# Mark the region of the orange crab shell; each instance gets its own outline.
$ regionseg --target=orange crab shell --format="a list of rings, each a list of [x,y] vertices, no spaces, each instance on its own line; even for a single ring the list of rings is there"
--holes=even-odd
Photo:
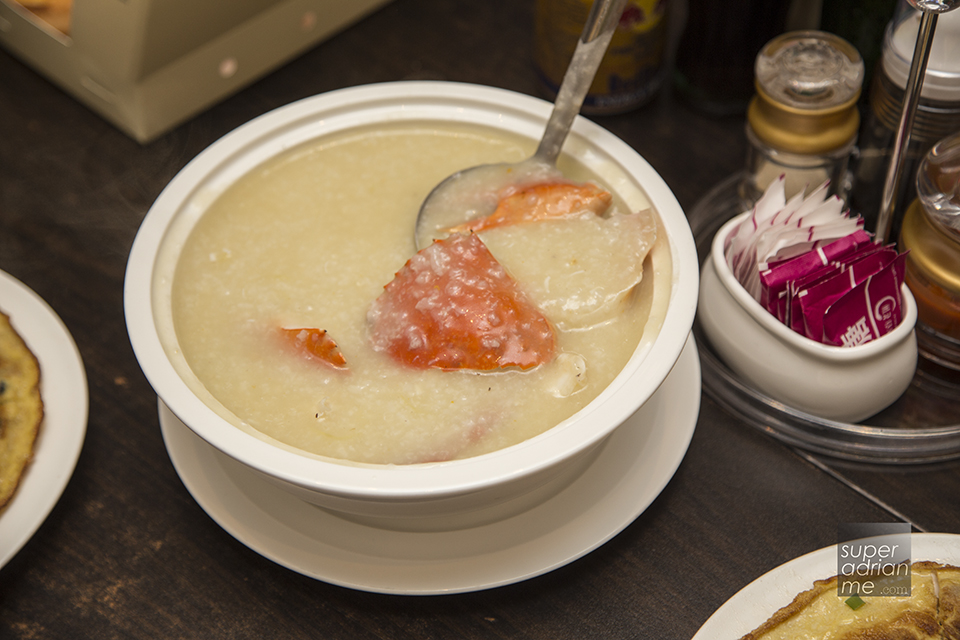
[[[309,357],[320,361],[327,365],[340,370],[348,369],[347,360],[337,344],[325,329],[311,328],[281,328],[280,333],[297,351]]]
[[[589,211],[601,216],[611,204],[612,198],[610,193],[590,183],[579,184],[565,183],[542,183],[521,189],[501,199],[495,211],[487,217],[477,219],[452,227],[447,231],[455,233],[477,232],[492,228],[558,218],[577,216]]]
[[[526,369],[551,361],[555,354],[556,340],[553,328],[537,307],[530,302],[512,279],[475,234],[454,234],[423,249],[407,262],[372,305],[368,314],[373,347],[400,362],[415,368],[466,369],[487,371],[511,367]]]

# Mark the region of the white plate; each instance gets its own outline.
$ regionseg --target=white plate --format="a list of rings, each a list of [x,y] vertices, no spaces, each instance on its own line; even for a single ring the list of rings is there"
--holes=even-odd
[[[34,459],[27,469],[18,489],[4,511],[0,512],[0,567],[4,566],[23,546],[37,530],[57,502],[73,472],[85,437],[88,412],[88,390],[84,368],[76,344],[58,316],[40,297],[18,280],[0,270],[0,308],[9,316],[15,329],[38,359],[41,371],[41,394],[44,405],[44,417],[35,446]]]
[[[837,575],[837,546],[833,545],[796,558],[770,571],[743,588],[716,611],[701,628],[692,640],[736,640],[760,626],[776,611],[790,603],[797,594],[812,587],[815,580],[828,578]],[[911,561],[934,561],[960,566],[960,535],[933,533],[914,533],[911,537]]]
[[[525,513],[481,527],[442,532],[416,533],[390,531],[354,523],[308,504],[279,489],[200,439],[160,402],[160,424],[170,457],[184,484],[203,509],[231,535],[261,555],[302,574],[334,584],[374,592],[402,594],[436,594],[474,591],[517,582],[554,570],[590,552],[616,535],[649,506],[674,474],[688,447],[699,414],[700,370],[696,347],[691,336],[674,368],[652,398],[611,435],[600,454],[583,475],[557,495]]]

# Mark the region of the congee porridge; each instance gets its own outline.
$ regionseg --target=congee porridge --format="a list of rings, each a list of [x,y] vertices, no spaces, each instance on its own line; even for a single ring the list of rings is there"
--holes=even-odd
[[[291,447],[320,456],[365,463],[410,464],[476,456],[521,442],[560,423],[591,402],[616,376],[641,342],[653,341],[666,309],[652,306],[654,287],[670,287],[669,259],[654,259],[670,251],[639,188],[625,197],[617,175],[606,181],[565,156],[559,165],[569,184],[523,185],[509,194],[519,204],[534,197],[525,186],[548,191],[547,198],[570,199],[561,189],[586,189],[584,210],[455,234],[416,252],[413,231],[420,203],[433,186],[453,171],[486,162],[518,162],[530,156],[535,142],[496,130],[467,125],[404,122],[337,132],[286,152],[256,168],[217,197],[199,219],[182,246],[172,285],[173,322],[180,353],[195,379],[239,427],[252,428]],[[602,218],[595,209],[596,192],[603,193]]]

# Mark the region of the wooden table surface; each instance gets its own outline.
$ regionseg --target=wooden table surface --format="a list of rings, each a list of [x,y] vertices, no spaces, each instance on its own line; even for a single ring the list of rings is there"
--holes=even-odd
[[[125,263],[139,224],[164,185],[194,156],[234,128],[267,111],[317,93],[366,83],[412,79],[463,81],[537,94],[531,54],[532,3],[507,0],[396,0],[287,65],[151,143],[140,146],[5,51],[0,51],[0,267],[38,293],[62,318],[79,347],[88,378],[90,406],[87,433],[76,470],[54,510],[27,544],[0,571],[0,638],[611,638],[688,639],[729,598],[758,576],[797,556],[835,543],[839,523],[908,521],[919,531],[960,533],[960,463],[891,467],[845,463],[796,451],[741,421],[704,394],[692,444],[672,480],[639,518],[603,547],[553,572],[513,585],[472,593],[442,596],[379,595],[326,584],[277,565],[232,538],[197,505],[175,472],[160,434],[156,397],[137,364],[126,334],[122,302]],[[712,186],[742,165],[745,148],[742,119],[705,117],[664,91],[656,101],[633,113],[593,119],[633,146],[662,175],[687,210]]]

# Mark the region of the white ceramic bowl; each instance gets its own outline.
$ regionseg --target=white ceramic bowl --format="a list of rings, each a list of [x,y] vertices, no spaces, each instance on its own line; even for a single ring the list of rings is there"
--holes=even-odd
[[[362,465],[304,455],[233,426],[197,396],[178,374],[169,355],[178,345],[161,343],[161,326],[173,326],[163,296],[168,296],[176,253],[195,222],[214,197],[257,165],[291,147],[331,133],[386,120],[429,120],[483,124],[538,139],[552,107],[548,102],[503,90],[455,83],[407,82],[355,87],[306,99],[261,116],[220,139],[186,166],[163,191],[143,221],[131,251],[125,281],[124,302],[129,335],[141,367],[161,400],[191,429],[216,448],[307,501],[360,521],[401,529],[437,529],[472,525],[516,513],[547,497],[573,479],[590,461],[599,444],[654,393],[676,362],[694,321],[698,291],[699,268],[692,234],[680,206],[662,179],[633,149],[608,132],[582,118],[576,122],[564,150],[604,177],[614,168],[631,184],[611,185],[616,189],[640,188],[655,208],[666,232],[669,250],[659,255],[672,272],[672,281],[655,294],[666,299],[666,316],[655,340],[643,340],[623,370],[595,400],[569,419],[538,436],[502,450],[463,460],[406,466]]]
[[[906,285],[902,286],[903,320],[896,329],[876,340],[856,347],[839,347],[821,344],[791,330],[771,314],[740,285],[724,258],[724,241],[748,212],[729,221],[717,233],[702,272],[698,317],[706,336],[723,361],[736,373],[755,388],[778,402],[817,417],[844,422],[859,422],[877,413],[891,404],[908,388],[916,369],[917,349],[914,328],[917,316],[916,302]]]

